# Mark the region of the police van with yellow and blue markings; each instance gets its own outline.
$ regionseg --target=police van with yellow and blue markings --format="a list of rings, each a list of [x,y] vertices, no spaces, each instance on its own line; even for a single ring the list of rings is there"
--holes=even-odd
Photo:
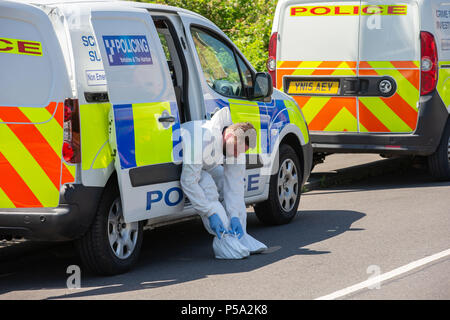
[[[257,144],[247,153],[246,204],[253,205],[258,219],[267,224],[282,224],[290,222],[297,213],[302,187],[309,176],[312,163],[312,152],[308,129],[301,111],[293,98],[273,88],[270,74],[257,72],[224,33],[210,21],[193,12],[167,6],[129,2],[38,0],[2,1],[0,5],[0,69],[5,70],[0,79],[0,234],[55,241],[74,240],[85,265],[98,274],[116,274],[129,270],[137,261],[145,229],[190,218],[196,215],[180,187],[182,155],[181,124],[191,121],[209,119],[221,108],[229,107],[233,122],[250,121],[257,131]]]

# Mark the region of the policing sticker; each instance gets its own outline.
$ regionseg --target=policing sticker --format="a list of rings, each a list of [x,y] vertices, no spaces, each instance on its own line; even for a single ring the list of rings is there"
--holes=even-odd
[[[145,35],[129,35],[125,36],[102,36],[104,42],[108,59],[110,66],[133,65],[149,65],[153,64],[152,58],[148,41]]]

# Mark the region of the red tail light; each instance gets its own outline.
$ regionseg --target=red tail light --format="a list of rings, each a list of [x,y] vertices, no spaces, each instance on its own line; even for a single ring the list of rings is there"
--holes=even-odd
[[[79,104],[77,99],[66,99],[64,105],[64,133],[63,156],[65,161],[69,163],[81,163],[80,140],[80,134],[79,111]]]
[[[437,85],[438,79],[438,57],[436,44],[434,36],[428,32],[421,32],[421,95],[426,95],[430,93],[435,90]]]
[[[269,46],[269,58],[267,62],[267,68],[271,76],[272,76],[273,86],[276,87],[276,76],[277,56],[277,47],[278,33],[276,32],[274,33],[273,33],[270,39]]]

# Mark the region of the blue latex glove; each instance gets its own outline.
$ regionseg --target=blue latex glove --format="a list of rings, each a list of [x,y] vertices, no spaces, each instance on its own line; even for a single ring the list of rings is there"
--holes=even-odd
[[[227,231],[225,229],[223,223],[218,215],[219,214],[213,214],[212,216],[208,217],[209,223],[211,228],[217,235],[220,240],[221,238],[221,234]]]
[[[230,225],[231,229],[229,233],[238,235],[238,239],[241,239],[244,234],[244,232],[239,218],[237,217],[233,217],[231,220]]]

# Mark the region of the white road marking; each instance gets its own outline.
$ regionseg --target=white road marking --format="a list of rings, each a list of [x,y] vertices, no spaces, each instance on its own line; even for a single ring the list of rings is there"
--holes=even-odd
[[[450,255],[450,249],[449,249],[433,255],[413,262],[404,266],[398,268],[391,271],[369,279],[360,283],[321,297],[314,299],[317,300],[333,300],[363,289],[366,289],[384,281],[388,280],[432,262],[443,258]]]

